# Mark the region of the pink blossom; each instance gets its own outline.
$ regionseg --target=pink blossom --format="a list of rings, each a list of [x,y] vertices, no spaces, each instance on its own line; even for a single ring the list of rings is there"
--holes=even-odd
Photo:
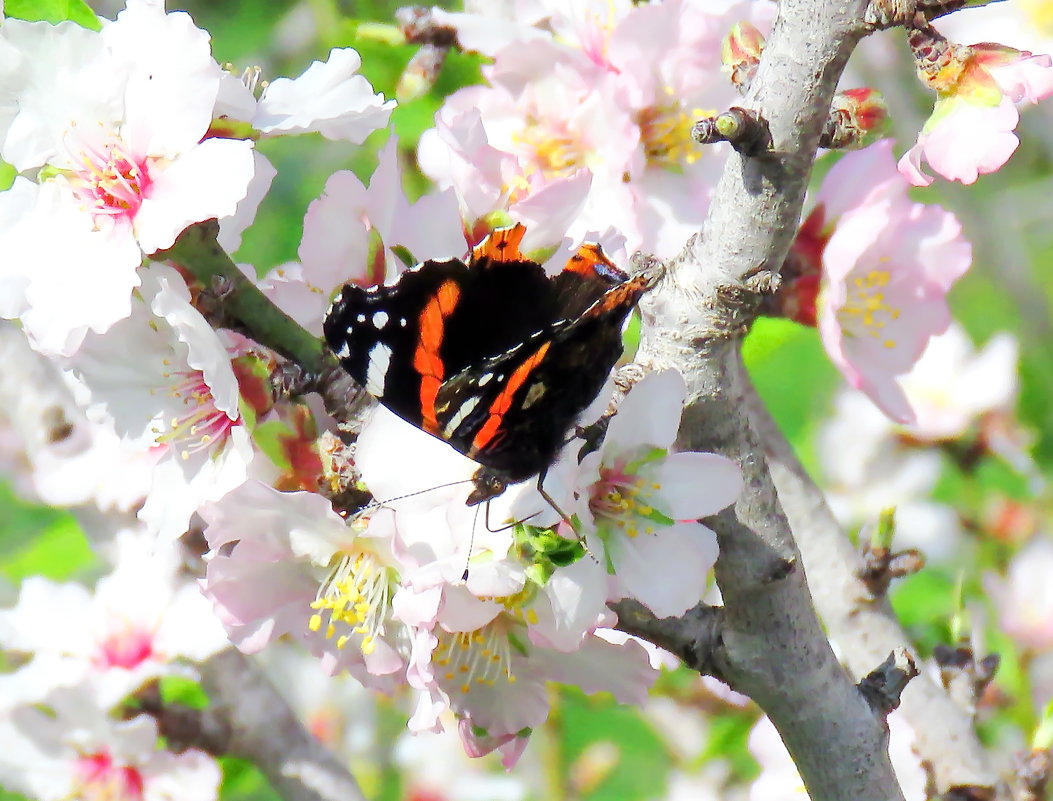
[[[188,672],[179,660],[200,661],[228,644],[225,634],[195,585],[180,577],[181,559],[173,546],[158,551],[138,532],[121,537],[116,568],[99,581],[93,593],[78,584],[57,584],[39,577],[29,577],[23,584],[16,606],[0,612],[0,642],[6,650],[30,653],[33,658],[15,674],[3,676],[5,687],[20,686],[19,696],[23,702],[35,701],[52,688],[92,680],[101,703],[113,705],[153,676]]]
[[[714,532],[695,520],[716,513],[735,501],[742,485],[737,465],[718,455],[689,452],[667,453],[675,439],[686,389],[681,376],[673,370],[650,375],[635,386],[622,403],[599,449],[583,458],[576,481],[578,499],[573,508],[579,518],[590,549],[601,563],[608,565],[611,598],[636,597],[661,618],[682,613],[698,602],[705,590],[707,574],[718,554]]]
[[[1014,104],[1025,101],[1036,103],[1053,93],[1053,58],[986,42],[965,47],[951,43],[939,36],[916,31],[911,36],[919,66],[919,77],[939,94],[933,112],[923,128],[916,143],[900,160],[899,169],[914,185],[927,186],[934,180],[920,170],[923,157],[935,171],[949,179],[971,185],[979,175],[996,171],[1008,160],[1018,145],[1015,129],[1020,117]]]
[[[345,667],[366,685],[389,690],[389,676],[401,668],[402,660],[397,647],[403,634],[401,625],[391,617],[391,601],[399,578],[389,551],[390,519],[384,514],[349,524],[336,515],[325,498],[308,492],[282,493],[260,482],[251,481],[200,510],[210,548],[203,588],[234,643],[245,652],[253,653],[286,633],[306,644],[332,672]]]
[[[818,325],[825,349],[851,385],[864,391],[887,415],[900,422],[912,422],[915,416],[897,378],[908,372],[924,350],[930,337],[945,331],[951,320],[945,297],[950,288],[971,264],[971,248],[961,235],[961,228],[954,216],[938,207],[884,200],[843,215],[823,254],[824,288],[820,301]]]
[[[55,690],[36,706],[20,706],[0,722],[0,739],[5,746],[0,756],[0,781],[5,787],[43,801],[61,801],[65,799],[120,798],[124,801],[159,801],[175,797],[188,801],[216,801],[223,772],[213,758],[193,748],[177,755],[157,748],[158,732],[156,722],[145,714],[123,720],[112,714],[109,707],[100,701],[89,684]]]
[[[1014,555],[1004,577],[989,573],[984,576],[984,584],[997,610],[1001,629],[1026,647],[1040,651],[1053,647],[1053,586],[1049,580],[1050,572],[1053,567],[1053,543],[1048,536],[1040,534]]]
[[[430,631],[420,630],[413,648],[413,662],[408,673],[410,684],[421,692],[416,713],[410,723],[411,731],[426,731],[441,726],[439,713],[448,705],[460,721],[459,730],[467,752],[474,757],[500,748],[509,767],[519,758],[530,730],[547,719],[548,705],[545,683],[552,680],[575,684],[588,693],[608,691],[625,704],[641,702],[654,676],[644,651],[636,642],[614,645],[594,636],[586,637],[577,649],[567,652],[540,647],[526,639],[529,615],[524,616],[517,598],[496,599],[498,603],[471,598],[463,588],[447,587],[437,623]],[[448,604],[453,614],[444,611]]]

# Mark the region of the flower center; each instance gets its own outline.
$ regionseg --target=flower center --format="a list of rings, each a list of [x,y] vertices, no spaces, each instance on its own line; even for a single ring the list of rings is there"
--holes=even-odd
[[[153,429],[157,444],[177,449],[182,459],[187,460],[194,454],[208,449],[216,443],[223,441],[239,419],[217,408],[214,397],[201,371],[189,369],[163,373],[164,378],[172,381],[167,390],[170,396],[177,398],[184,408],[184,412],[173,416],[167,422],[167,427],[157,427]]]
[[[584,166],[586,162],[584,150],[580,141],[568,132],[561,130],[554,130],[536,120],[528,120],[524,130],[513,135],[513,142],[522,147],[529,162],[528,173],[531,167],[548,178],[566,177]]]
[[[441,675],[443,680],[462,694],[468,694],[474,685],[493,686],[500,680],[512,685],[516,680],[511,664],[513,640],[508,621],[499,616],[483,627],[471,632],[448,632],[440,631],[436,648],[433,655],[433,663],[443,671]]]
[[[898,320],[901,311],[887,303],[884,290],[890,282],[890,275],[889,271],[873,270],[864,276],[856,277],[848,286],[848,293],[845,303],[837,314],[843,330],[851,336],[881,339],[885,348],[896,348],[897,342],[893,339],[887,338],[883,330],[889,321]]]
[[[375,650],[377,638],[384,635],[384,622],[390,606],[394,576],[392,569],[382,564],[373,553],[365,551],[341,554],[327,578],[321,585],[311,608],[317,611],[309,619],[308,628],[314,632],[320,631],[325,624],[325,638],[330,639],[336,637],[337,648],[344,648],[353,635],[361,635],[360,650],[366,656]]]
[[[708,115],[703,109],[694,109],[689,113],[673,99],[672,88],[665,89],[671,100],[665,105],[649,107],[638,112],[636,118],[648,164],[654,166],[669,168],[692,164],[702,156],[702,147],[690,136],[694,121]]]
[[[73,796],[84,801],[142,801],[144,790],[144,784],[142,774],[134,767],[116,765],[108,752],[79,756],[76,765],[79,782]]]
[[[649,502],[651,493],[661,490],[661,484],[648,481],[623,465],[601,468],[600,479],[591,487],[590,508],[598,524],[604,523],[616,525],[626,536],[635,537],[640,533],[653,534],[657,532],[651,521],[657,512]],[[643,525],[642,531],[640,527],[641,520]]]
[[[147,632],[137,629],[129,624],[119,630],[111,632],[100,644],[95,656],[95,663],[102,669],[116,667],[128,669],[132,669],[148,659],[153,655],[152,644],[152,636]]]
[[[66,174],[69,182],[78,198],[87,204],[91,213],[108,217],[131,217],[136,214],[151,183],[146,159],[137,159],[126,148],[116,133],[105,130],[101,125],[97,136],[86,135],[75,126],[66,135],[67,156],[74,167]]]

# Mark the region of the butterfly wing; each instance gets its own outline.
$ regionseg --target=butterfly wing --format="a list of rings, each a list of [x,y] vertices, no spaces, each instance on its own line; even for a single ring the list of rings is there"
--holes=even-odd
[[[622,325],[650,283],[643,277],[619,284],[604,294],[577,318],[552,323],[507,352],[465,370],[442,384],[435,399],[441,435],[457,449],[511,481],[518,481],[541,471],[556,458],[569,430],[583,410],[595,399],[622,352]]]

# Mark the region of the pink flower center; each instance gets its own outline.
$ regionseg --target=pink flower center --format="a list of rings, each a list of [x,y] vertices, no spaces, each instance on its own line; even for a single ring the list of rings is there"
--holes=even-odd
[[[628,536],[634,537],[641,533],[638,522],[654,514],[655,508],[649,503],[651,491],[660,489],[660,485],[648,481],[643,476],[626,471],[624,465],[618,464],[608,467],[601,467],[599,480],[591,486],[589,506],[598,524],[605,523],[616,525]],[[645,525],[643,533],[656,533],[653,526]]]
[[[846,334],[857,337],[867,337],[881,339],[884,346],[890,349],[897,347],[896,341],[888,337],[885,329],[889,322],[899,319],[901,311],[888,303],[885,290],[890,281],[890,273],[886,270],[872,270],[864,276],[858,276],[848,282],[846,299],[843,305],[837,312],[838,320]]]
[[[111,132],[98,137],[70,133],[67,137],[67,150],[75,166],[68,178],[77,196],[88,205],[93,214],[109,217],[135,217],[151,184],[147,159],[138,159],[129,152],[120,138]]]
[[[79,777],[79,787],[73,795],[83,801],[142,801],[144,793],[144,784],[142,774],[134,767],[117,765],[110,754],[106,752],[80,756],[75,767]]]
[[[153,656],[153,637],[151,633],[129,626],[118,631],[113,632],[100,643],[94,660],[97,666],[104,669],[117,667],[127,669],[134,668]]]
[[[165,378],[170,379],[169,393],[180,400],[186,411],[169,419],[165,428],[154,428],[157,444],[177,449],[182,459],[189,459],[192,455],[225,441],[230,431],[238,423],[238,417],[233,417],[216,406],[214,397],[200,370],[187,370],[163,374]]]

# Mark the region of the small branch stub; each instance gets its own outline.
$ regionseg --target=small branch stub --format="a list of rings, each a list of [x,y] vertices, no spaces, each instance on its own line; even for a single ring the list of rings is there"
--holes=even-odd
[[[1000,664],[1000,656],[994,652],[978,660],[973,649],[967,646],[952,647],[940,644],[933,649],[933,657],[939,667],[941,682],[953,695],[964,696],[959,699],[972,708],[994,678]]]
[[[767,123],[757,112],[738,107],[732,107],[726,112],[699,120],[692,129],[692,137],[701,144],[712,144],[723,141],[727,142],[741,154],[748,157],[757,157],[772,149],[772,139]]]
[[[896,648],[882,664],[859,682],[858,687],[873,710],[884,718],[899,706],[902,691],[910,681],[920,673],[911,654],[905,648]]]

